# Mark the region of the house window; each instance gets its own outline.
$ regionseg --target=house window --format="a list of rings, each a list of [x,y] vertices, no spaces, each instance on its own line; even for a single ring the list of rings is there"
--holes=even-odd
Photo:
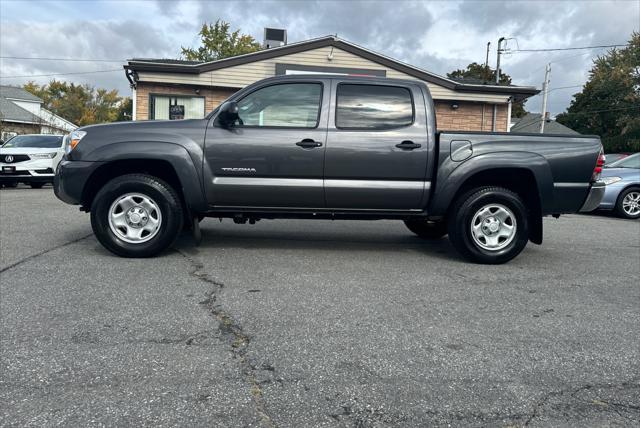
[[[150,97],[150,119],[155,120],[202,119],[205,115],[205,101],[204,97],[175,96],[171,95],[156,95],[152,94]]]

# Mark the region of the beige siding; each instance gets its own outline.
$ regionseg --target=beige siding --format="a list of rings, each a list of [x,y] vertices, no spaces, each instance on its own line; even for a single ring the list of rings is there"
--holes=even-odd
[[[282,63],[315,66],[357,68],[385,70],[387,77],[419,80],[410,76],[348,52],[335,48],[325,47],[278,57],[203,73],[199,75],[172,73],[162,73],[138,72],[140,81],[147,82],[173,83],[191,85],[241,88],[264,78],[275,76],[275,63]],[[508,95],[473,93],[461,93],[427,82],[429,88],[434,99],[439,100],[453,100],[495,103],[507,103]],[[328,60],[328,56],[332,49],[333,60]]]

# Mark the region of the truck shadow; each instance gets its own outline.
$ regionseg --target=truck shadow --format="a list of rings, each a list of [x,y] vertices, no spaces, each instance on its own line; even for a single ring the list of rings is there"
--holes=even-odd
[[[409,233],[388,232],[382,233],[369,233],[365,230],[346,233],[339,230],[333,231],[272,230],[257,229],[250,226],[240,226],[237,230],[227,227],[216,228],[215,225],[205,225],[201,228],[202,240],[197,247],[191,233],[186,232],[181,235],[176,244],[180,248],[198,248],[204,250],[210,250],[230,248],[239,249],[262,249],[266,250],[291,249],[309,252],[318,251],[332,251],[343,252],[362,251],[381,252],[416,251],[433,258],[462,261],[460,257],[455,251],[446,237],[438,240],[424,240]]]

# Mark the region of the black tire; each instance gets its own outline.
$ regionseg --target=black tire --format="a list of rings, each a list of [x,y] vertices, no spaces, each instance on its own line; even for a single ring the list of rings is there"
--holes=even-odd
[[[499,264],[507,262],[517,256],[524,248],[528,242],[529,234],[528,215],[526,207],[520,197],[515,193],[507,189],[498,187],[482,187],[468,191],[456,199],[452,207],[449,217],[448,226],[449,238],[456,250],[466,258],[471,261],[484,264]],[[515,234],[509,243],[503,248],[492,250],[486,249],[477,244],[472,235],[471,228],[474,217],[482,208],[491,204],[502,205],[510,210],[515,218]]]
[[[29,183],[31,188],[34,189],[41,189],[44,185],[46,183],[38,182],[32,182],[34,183]]]
[[[404,222],[408,229],[421,238],[426,239],[439,239],[448,234],[446,221],[440,221],[434,222],[423,219],[412,219],[410,220],[405,220]]]
[[[101,244],[110,251],[117,255],[124,257],[138,258],[155,256],[168,248],[174,243],[182,229],[184,214],[179,196],[171,186],[159,178],[143,174],[129,174],[117,177],[106,183],[100,190],[93,201],[91,208],[91,223],[94,233]],[[109,222],[109,211],[115,200],[128,193],[136,193],[144,195],[152,199],[158,205],[162,220],[155,236],[146,242],[136,243],[130,243],[123,240],[112,231]]]
[[[623,218],[630,219],[636,219],[640,218],[640,213],[633,215],[626,212],[623,207],[624,198],[631,193],[640,193],[640,187],[631,187],[624,190],[618,197],[615,207],[615,211],[617,215]]]
[[[17,182],[6,182],[8,183],[4,183],[4,186],[8,188],[15,188],[19,185],[18,184]]]

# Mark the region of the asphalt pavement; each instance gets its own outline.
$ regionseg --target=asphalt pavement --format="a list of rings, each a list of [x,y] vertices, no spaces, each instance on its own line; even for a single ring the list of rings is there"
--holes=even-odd
[[[197,248],[189,235],[183,235],[172,250],[154,259],[122,259],[105,251],[92,235],[88,215],[55,199],[50,187],[40,190],[25,188],[0,190],[0,426],[86,425],[281,426],[637,426],[640,422],[640,223],[603,216],[572,215],[546,219],[543,246],[529,244],[520,256],[504,266],[471,265],[458,257],[446,238],[428,243],[414,236],[399,222],[264,220],[254,225],[237,225],[229,220],[205,219],[202,223],[203,242]]]

